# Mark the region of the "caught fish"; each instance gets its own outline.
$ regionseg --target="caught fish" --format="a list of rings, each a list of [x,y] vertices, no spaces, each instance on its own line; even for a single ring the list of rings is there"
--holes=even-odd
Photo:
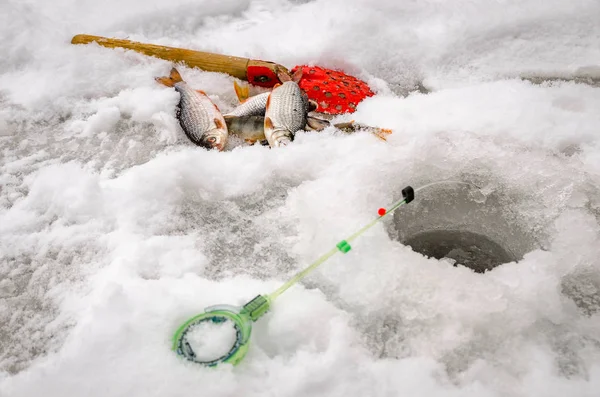
[[[238,95],[238,99],[240,100],[241,104],[233,110],[224,116],[235,116],[239,117],[244,116],[263,116],[265,112],[266,105],[270,92],[266,92],[247,98],[247,87],[246,90],[246,94],[240,93],[239,89],[240,90],[244,89],[238,85],[234,81],[235,88]]]
[[[307,115],[309,111],[309,102],[308,97],[304,91],[300,89],[298,82],[302,75],[302,70],[300,69],[291,77],[284,73],[279,73],[278,76],[282,84],[274,87],[267,100],[265,111],[264,130],[265,136],[271,147],[285,146],[292,142],[297,131],[304,129],[307,123]]]
[[[177,114],[181,127],[190,140],[197,145],[210,149],[216,148],[217,150],[222,151],[228,139],[228,131],[226,123],[223,116],[218,108],[203,91],[192,89],[182,78],[179,72],[173,67],[169,76],[157,77],[156,80],[168,87],[174,87],[176,91],[180,93],[180,100]]]
[[[334,127],[346,133],[353,133],[359,131],[365,131],[369,132],[373,134],[381,140],[386,141],[386,136],[392,133],[391,129],[380,128],[378,127],[373,127],[351,121],[350,122],[346,122],[334,124]]]
[[[228,130],[231,135],[235,135],[242,139],[248,143],[252,144],[258,141],[264,141],[266,140],[264,132],[264,116],[244,116],[236,117],[238,116],[225,115],[224,118],[228,128]]]
[[[242,135],[247,135],[252,131],[250,138],[243,137],[248,141],[254,141],[263,139],[255,139],[254,135],[264,134],[271,147],[282,146],[292,141],[294,132],[307,127],[319,130],[326,128],[330,124],[326,121],[308,115],[309,112],[317,108],[317,104],[313,101],[309,101],[305,92],[299,88],[297,82],[301,77],[302,71],[298,71],[292,78],[284,72],[279,72],[278,76],[283,83],[282,85],[276,85],[271,92],[264,92],[249,98],[249,85],[242,86],[234,82],[235,93],[242,104],[224,116],[229,117],[238,117],[244,119],[229,119],[228,123],[235,123],[234,128],[243,130]],[[257,119],[248,119],[248,117],[264,116],[265,123],[262,129],[258,131]],[[271,117],[266,117],[267,109],[270,102],[270,97],[276,102],[271,110]],[[273,120],[280,124],[272,124]]]
[[[264,132],[264,116],[231,116],[227,115],[225,118],[230,135],[234,135],[244,140],[248,143],[252,144],[256,142],[264,142],[266,139]],[[392,130],[375,127],[372,127],[351,121],[341,123],[333,124],[333,127],[348,134],[360,131],[364,131],[372,133],[377,137],[385,141],[387,134],[391,134]],[[315,128],[309,128],[318,131],[320,131],[331,125],[328,121],[314,118],[319,123],[313,122],[312,124]]]
[[[264,125],[265,116],[240,116],[240,117],[228,115],[224,116],[230,135],[234,135],[245,140],[248,143],[252,144],[258,141],[261,142],[266,141]],[[322,130],[331,124],[325,120],[318,120],[318,130]],[[316,125],[316,121],[311,124]]]
[[[263,91],[253,96],[249,96],[250,84],[241,85],[234,81],[234,89],[241,105],[225,115],[226,116],[244,117],[247,116],[264,116],[266,109],[266,103],[270,93],[270,91],[267,92]],[[307,123],[310,128],[318,130],[326,128],[330,124],[322,119],[323,117],[331,119],[333,116],[328,114],[314,113],[314,111],[318,106],[315,101],[309,100],[309,112],[307,116]]]

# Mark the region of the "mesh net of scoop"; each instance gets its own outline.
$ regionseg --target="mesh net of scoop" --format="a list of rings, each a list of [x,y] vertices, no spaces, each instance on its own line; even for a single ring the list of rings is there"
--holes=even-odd
[[[309,98],[317,102],[318,106],[316,111],[321,113],[336,114],[350,113],[354,112],[359,102],[366,98],[375,95],[366,83],[354,77],[338,71],[312,66],[302,65],[294,67],[291,71],[293,74],[298,68],[302,68],[303,72],[299,85],[307,94]]]

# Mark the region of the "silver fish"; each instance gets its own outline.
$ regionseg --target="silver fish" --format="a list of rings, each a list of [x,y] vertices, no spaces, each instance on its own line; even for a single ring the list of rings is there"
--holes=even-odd
[[[264,116],[239,116],[241,117],[226,115],[224,117],[230,134],[235,135],[243,139],[249,143],[254,143],[258,141],[265,141],[266,139],[264,133]]]
[[[180,93],[180,100],[177,115],[183,130],[190,140],[197,145],[210,149],[216,148],[217,150],[222,151],[228,139],[228,131],[226,123],[221,113],[218,108],[203,91],[192,89],[181,77],[178,71],[173,67],[169,76],[157,77],[157,81],[169,87],[174,87],[176,91]]]
[[[266,105],[270,92],[265,92],[251,97],[247,99],[240,105],[224,116],[235,116],[239,117],[244,116],[263,116],[265,112]]]
[[[296,132],[305,128],[307,123],[307,115],[309,111],[309,102],[307,94],[299,87],[298,82],[302,75],[302,69],[299,69],[291,78],[286,73],[279,73],[278,78],[284,83],[274,87],[269,96],[266,104],[265,113],[264,130],[265,136],[271,147],[285,146],[292,142]]]
[[[334,127],[344,132],[349,134],[360,131],[364,131],[369,132],[373,134],[381,140],[386,141],[386,136],[392,133],[392,129],[381,128],[377,127],[373,127],[351,121],[350,122],[346,122],[334,124]]]
[[[225,116],[225,120],[227,124],[229,134],[237,136],[252,144],[256,142],[264,142],[266,139],[264,132],[264,116]],[[393,130],[381,128],[372,127],[351,121],[347,122],[333,124],[333,127],[345,133],[349,134],[361,131],[369,132],[373,134],[377,137],[385,141],[387,135],[391,134]],[[307,129],[311,129],[317,131],[323,130],[331,125],[329,121],[309,116],[307,122]]]

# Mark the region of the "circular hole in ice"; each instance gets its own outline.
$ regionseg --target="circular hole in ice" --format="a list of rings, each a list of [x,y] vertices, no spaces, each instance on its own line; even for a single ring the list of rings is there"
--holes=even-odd
[[[531,232],[533,228],[526,225],[514,210],[515,203],[500,192],[492,190],[485,194],[473,186],[465,184],[443,184],[431,188],[427,191],[423,190],[414,202],[394,213],[394,221],[389,230],[390,236],[425,256],[439,259],[448,258],[477,272],[488,271],[502,264],[520,260],[528,252],[539,247],[538,237]]]
[[[500,245],[484,235],[460,230],[433,230],[420,233],[409,238],[404,244],[411,246],[413,250],[426,256],[438,259],[447,258],[451,259],[455,261],[455,266],[458,264],[465,266],[479,273],[482,273],[504,263],[508,263],[517,259],[510,254]]]
[[[226,320],[217,322],[213,321],[204,321],[193,326],[186,334],[186,340],[191,348],[194,352],[197,360],[204,362],[208,362],[219,359],[227,354],[235,344],[237,333],[235,325],[232,321]]]

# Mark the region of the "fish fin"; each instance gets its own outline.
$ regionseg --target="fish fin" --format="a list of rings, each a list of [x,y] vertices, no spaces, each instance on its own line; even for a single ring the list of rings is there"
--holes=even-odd
[[[387,141],[386,136],[383,134],[391,134],[392,132],[392,130],[391,129],[387,129],[374,127],[370,127],[370,132],[374,134],[375,136],[384,141]]]
[[[329,121],[310,116],[308,117],[307,118],[307,122],[308,126],[315,130],[320,131],[326,128],[330,125]]]
[[[199,90],[194,90],[197,92],[201,94],[202,95],[207,96],[206,92],[202,90],[198,89]]]
[[[298,68],[294,73],[292,76],[292,81],[297,83],[301,80],[303,72],[302,68]]]
[[[169,76],[156,77],[155,80],[160,83],[164,85],[169,87],[173,87],[176,83],[184,81],[178,71],[174,68],[172,68]]]
[[[218,118],[214,118],[214,122],[217,128],[220,129],[226,129],[226,126],[222,120]]]
[[[177,69],[173,67],[170,72],[170,79],[174,81],[175,83],[182,82],[183,80],[180,74]]]
[[[174,82],[168,77],[166,76],[162,76],[164,77],[155,77],[155,80],[160,83],[168,87],[172,87],[174,86]]]
[[[269,117],[265,117],[264,122],[264,128],[267,129],[273,129],[273,125],[272,121]]]
[[[269,109],[271,97],[271,94],[268,95],[270,96],[268,96],[265,108],[265,112]]]
[[[318,108],[318,104],[317,102],[313,100],[309,100],[308,103],[308,111],[310,112],[314,111]]]
[[[234,89],[240,103],[244,103],[249,97],[249,85],[247,84],[242,85],[237,83],[237,81],[234,81]]]
[[[276,71],[277,76],[281,83],[287,82],[288,81],[292,81],[292,78],[289,73],[279,68]]]
[[[216,104],[213,103],[214,108],[218,111],[217,112],[221,113],[221,112],[219,108]]]

